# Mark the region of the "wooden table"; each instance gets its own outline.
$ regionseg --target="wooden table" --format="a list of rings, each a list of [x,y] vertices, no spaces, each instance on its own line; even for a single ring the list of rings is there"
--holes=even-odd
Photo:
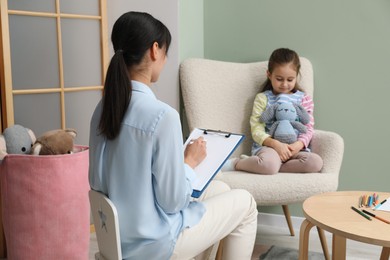
[[[332,245],[332,259],[346,259],[346,239],[350,239],[383,247],[380,259],[385,260],[389,259],[390,247],[390,225],[375,218],[371,217],[371,221],[363,217],[351,209],[351,205],[357,208],[360,195],[372,195],[374,191],[340,191],[321,194],[313,196],[305,200],[303,204],[303,210],[305,219],[301,225],[300,231],[299,254],[299,259],[304,260],[308,259],[308,251],[309,235],[310,229],[314,226],[329,232],[333,234]],[[361,208],[373,213],[378,216],[390,221],[390,212],[381,211],[363,207]],[[376,192],[379,196],[379,202],[390,197],[390,193],[382,192]],[[324,256],[328,259],[330,256]]]

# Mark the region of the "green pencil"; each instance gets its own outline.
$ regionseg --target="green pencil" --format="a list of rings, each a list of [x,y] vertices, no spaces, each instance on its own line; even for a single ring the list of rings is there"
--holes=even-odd
[[[371,218],[364,213],[353,206],[351,206],[351,208],[362,216],[369,220],[373,220]]]

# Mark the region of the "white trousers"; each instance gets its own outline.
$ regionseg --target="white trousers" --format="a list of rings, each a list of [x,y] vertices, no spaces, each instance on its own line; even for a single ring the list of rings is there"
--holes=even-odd
[[[206,190],[199,199],[206,205],[206,211],[200,222],[193,227],[183,230],[177,241],[171,260],[207,259],[211,251],[212,246],[223,239],[223,260],[250,260],[252,255],[257,229],[257,214],[258,216],[257,206],[251,194],[245,190],[237,189],[231,190],[228,185],[221,181],[214,180],[209,185]]]

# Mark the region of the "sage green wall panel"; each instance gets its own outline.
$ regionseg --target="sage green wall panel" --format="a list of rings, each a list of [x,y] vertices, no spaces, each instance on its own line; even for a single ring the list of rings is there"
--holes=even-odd
[[[279,47],[288,47],[294,49],[301,55],[311,60],[314,68],[315,92],[314,96],[315,108],[316,128],[338,132],[344,139],[345,145],[344,159],[340,177],[339,190],[360,190],[389,191],[388,184],[390,180],[388,163],[390,159],[388,134],[390,130],[388,99],[390,92],[390,14],[390,1],[386,0],[371,1],[359,0],[330,0],[326,1],[314,0],[279,1],[251,0],[213,0],[204,2],[204,48],[205,58],[241,62],[249,62],[269,59],[270,52]],[[300,204],[291,208],[293,215],[300,215]]]
[[[204,55],[204,19],[203,12],[204,6],[203,1],[197,0],[180,0],[179,3],[179,34],[180,39],[179,44],[179,52],[180,60],[182,61],[187,58],[192,57],[197,57],[202,58]]]
[[[204,7],[203,0],[179,0],[179,56],[180,62],[188,58],[204,58]],[[190,131],[187,120],[183,102],[181,94],[180,95],[180,116],[182,124],[183,137],[184,141],[189,135]]]

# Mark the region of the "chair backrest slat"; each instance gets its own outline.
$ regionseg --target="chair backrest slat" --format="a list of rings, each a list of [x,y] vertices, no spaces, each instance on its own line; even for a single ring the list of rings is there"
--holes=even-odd
[[[89,190],[89,196],[93,219],[95,227],[97,241],[100,255],[99,260],[103,258],[105,260],[121,260],[122,258],[119,228],[117,211],[115,205],[111,202],[107,196],[100,192],[92,190]]]

